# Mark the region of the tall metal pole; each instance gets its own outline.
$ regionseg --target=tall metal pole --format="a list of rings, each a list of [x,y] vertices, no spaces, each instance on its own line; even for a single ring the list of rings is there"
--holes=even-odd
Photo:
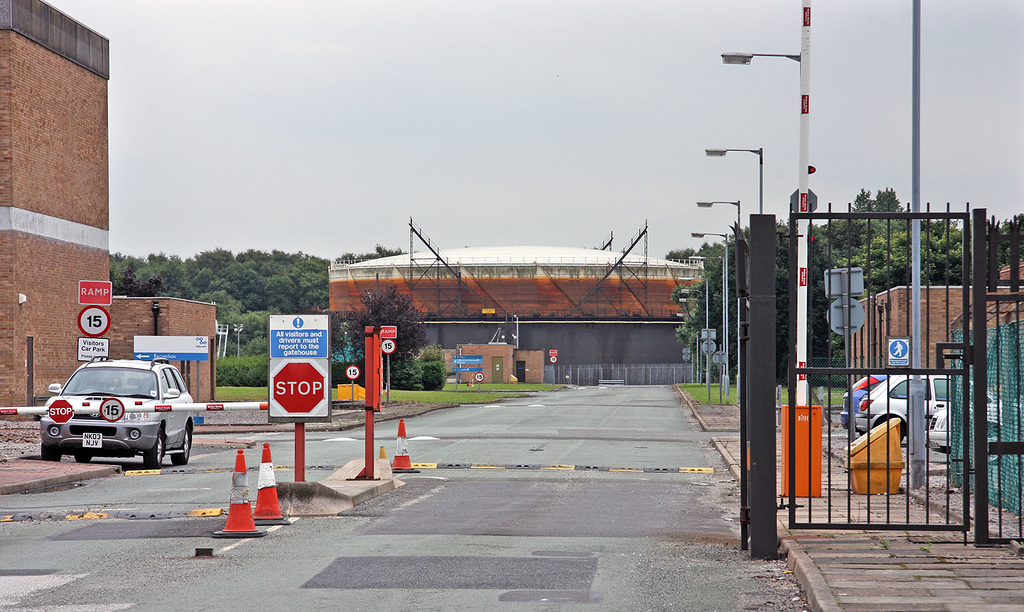
[[[924,380],[919,374],[911,378],[909,399],[910,417],[908,425],[909,488],[923,488],[927,483],[927,473],[925,436],[926,432],[924,399],[925,395]],[[917,214],[921,212],[920,201],[920,59],[921,31],[921,0],[913,0],[912,51],[912,179],[911,212]],[[911,298],[912,306],[911,362],[912,368],[922,368],[921,291],[921,249],[920,218],[915,218],[911,220],[912,228],[912,294]]]
[[[728,313],[729,309],[728,290],[728,235],[723,235],[724,246],[723,269],[723,292],[722,301],[723,335],[722,349],[724,362],[723,365],[722,386],[725,397],[729,399],[730,385],[729,360],[729,330]]]
[[[811,4],[810,0],[802,0],[802,16],[800,66],[800,108],[799,163],[799,212],[809,212],[809,136]],[[796,329],[794,335],[796,339],[796,360],[798,369],[808,366],[808,235],[809,224],[807,220],[800,219],[797,225],[797,268],[798,278],[796,306]],[[799,374],[796,389],[796,405],[809,406],[809,382],[806,375]]]
[[[707,352],[705,361],[706,369],[705,379],[708,401],[710,402],[711,362],[711,351]],[[710,330],[709,329],[709,295],[707,277],[704,282],[705,288],[706,306],[705,310],[706,318],[705,330]],[[708,331],[706,341],[710,344],[711,340],[709,331]]]

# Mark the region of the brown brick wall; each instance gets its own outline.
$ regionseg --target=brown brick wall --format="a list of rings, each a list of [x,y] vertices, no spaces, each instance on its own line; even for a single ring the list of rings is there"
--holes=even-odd
[[[165,297],[135,298],[116,296],[110,308],[112,324],[109,333],[111,358],[132,359],[134,352],[134,336],[165,336],[207,336],[210,341],[209,347],[210,360],[205,362],[174,362],[185,377],[192,395],[204,401],[213,400],[216,383],[216,369],[213,349],[216,339],[216,304]],[[157,333],[154,333],[154,303],[161,305],[156,318]]]
[[[108,226],[107,80],[54,53],[11,30],[0,30],[0,207],[12,207],[105,230]],[[20,231],[0,230],[0,404],[25,405],[31,395],[45,395],[48,384],[64,381],[77,366],[78,312],[78,280],[108,280],[109,258],[105,245],[90,247]],[[34,344],[34,388],[28,386],[27,345],[30,336]],[[19,305],[18,294],[25,294],[27,302]]]
[[[899,287],[861,301],[868,313],[868,320],[864,327],[852,337],[852,348],[854,363],[857,367],[885,366],[887,362],[887,339],[891,337],[910,337],[912,328],[911,313],[910,288]],[[952,341],[950,326],[957,322],[962,311],[962,287],[922,287],[922,361],[924,367],[937,367],[935,343]]]
[[[0,31],[0,159],[0,203],[104,229],[108,228],[108,187],[107,80],[52,52],[13,31]]]

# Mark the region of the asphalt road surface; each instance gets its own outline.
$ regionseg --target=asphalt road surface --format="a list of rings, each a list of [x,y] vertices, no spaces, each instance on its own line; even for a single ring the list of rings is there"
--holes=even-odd
[[[806,604],[782,563],[753,561],[739,548],[738,489],[708,442],[710,436],[697,430],[669,387],[590,387],[538,394],[489,406],[460,406],[406,420],[411,460],[439,466],[401,477],[406,485],[332,518],[303,518],[256,539],[216,540],[210,534],[224,527],[225,518],[161,518],[172,514],[227,505],[235,450],[196,445],[188,473],[109,477],[66,490],[0,497],[2,513],[89,512],[138,517],[73,520],[33,520],[0,524],[0,609],[84,611],[131,610],[548,610],[565,607],[598,610],[802,610]],[[306,437],[306,480],[319,480],[364,451],[362,432],[313,432]],[[245,436],[260,443],[270,441],[276,465],[292,465],[294,436],[276,433]],[[377,444],[394,453],[397,422],[377,426]],[[246,451],[248,466],[258,466],[262,444]],[[213,557],[196,557],[199,548],[213,548]],[[278,481],[291,480],[291,471],[278,470]],[[250,472],[250,486],[255,500],[256,473]],[[125,469],[142,468],[126,460]]]

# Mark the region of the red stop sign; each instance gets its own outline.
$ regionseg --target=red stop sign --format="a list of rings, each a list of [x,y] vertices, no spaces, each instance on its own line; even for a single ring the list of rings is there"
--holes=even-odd
[[[282,407],[286,412],[298,414],[307,414],[313,412],[320,402],[325,401],[326,391],[326,378],[318,369],[308,362],[291,362],[283,366],[274,377],[272,388],[272,399]]]
[[[48,415],[54,422],[62,424],[68,422],[74,414],[73,406],[67,401],[62,399],[58,399],[51,403],[48,409]]]

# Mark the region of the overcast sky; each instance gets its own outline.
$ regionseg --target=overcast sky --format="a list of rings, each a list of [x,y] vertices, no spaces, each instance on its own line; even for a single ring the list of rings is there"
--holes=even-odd
[[[409,250],[409,217],[440,247],[527,245],[597,247],[612,231],[619,251],[649,222],[649,254],[661,258],[671,249],[698,245],[690,231],[725,232],[737,213],[732,205],[697,210],[697,200],[741,200],[744,219],[758,208],[757,156],[746,152],[708,159],[705,147],[765,149],[765,212],[784,215],[798,180],[799,64],[784,58],[755,58],[750,66],[722,65],[721,52],[800,53],[800,0],[344,0],[230,1],[50,0],[56,7],[109,39],[110,251],[139,256],[159,252],[187,257],[211,248],[299,251],[329,258],[372,250],[375,244]],[[928,0],[922,4],[922,202],[962,210],[967,202],[1003,219],[1024,210],[1024,3],[1019,0]],[[817,0],[811,36],[811,187],[822,204],[846,205],[862,189],[894,188],[902,202],[910,204],[912,0]]]

